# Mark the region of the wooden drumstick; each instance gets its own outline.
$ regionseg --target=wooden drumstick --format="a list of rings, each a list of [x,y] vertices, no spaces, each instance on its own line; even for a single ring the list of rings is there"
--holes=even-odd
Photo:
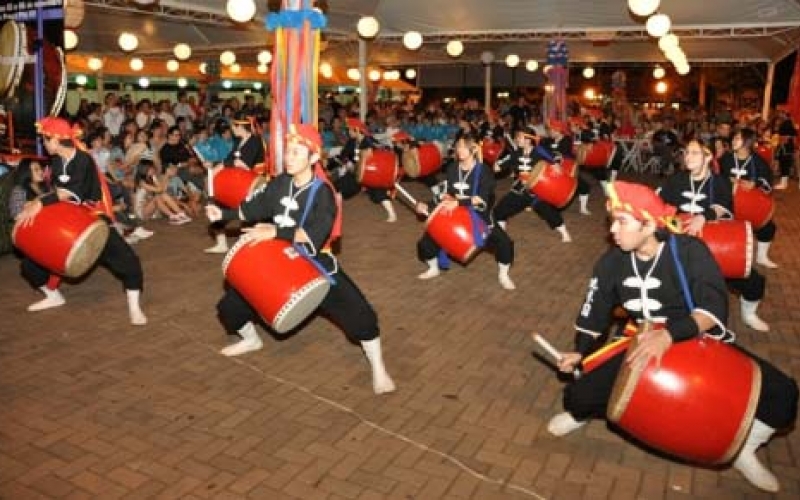
[[[207,194],[210,201],[214,196],[213,178],[214,178],[213,170],[213,166],[209,165],[207,169]]]
[[[418,204],[418,202],[406,189],[401,186],[399,182],[396,182],[394,185],[397,190],[407,201],[415,210]],[[430,214],[426,211],[422,213],[426,216]]]
[[[562,354],[551,344],[543,337],[535,332],[531,334],[534,341],[545,351],[554,358],[557,363],[561,362],[563,358]],[[573,371],[573,375],[576,379],[580,377],[581,373],[578,367],[575,367]]]

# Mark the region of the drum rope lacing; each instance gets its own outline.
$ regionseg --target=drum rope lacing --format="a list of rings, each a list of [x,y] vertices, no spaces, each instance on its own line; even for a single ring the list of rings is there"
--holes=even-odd
[[[278,384],[286,386],[305,394],[311,398],[353,417],[359,422],[373,429],[378,432],[405,443],[423,451],[437,456],[450,463],[476,479],[485,483],[503,487],[539,500],[546,500],[546,498],[527,487],[516,484],[506,479],[497,479],[480,472],[449,453],[441,451],[404,434],[390,429],[369,419],[352,408],[327,397],[318,394],[308,387],[269,372],[238,357],[225,357],[228,361],[238,364]],[[202,345],[216,356],[218,347],[198,339],[195,332],[187,331],[180,323],[170,322],[172,327],[182,332],[198,345]]]

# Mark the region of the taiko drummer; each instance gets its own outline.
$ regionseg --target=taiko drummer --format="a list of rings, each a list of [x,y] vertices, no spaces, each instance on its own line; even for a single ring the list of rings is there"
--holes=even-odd
[[[264,240],[279,239],[294,243],[299,250],[311,256],[331,278],[332,283],[318,310],[342,328],[351,339],[360,341],[372,370],[373,389],[376,394],[392,392],[396,387],[384,367],[377,315],[356,285],[346,274],[330,249],[331,240],[336,237],[335,231],[338,211],[333,189],[321,180],[324,176],[321,167],[317,168],[322,145],[321,137],[315,128],[309,125],[291,125],[286,137],[285,171],[244,202],[236,210],[207,206],[207,216],[211,221],[240,219],[258,224],[244,229],[247,239],[254,243]],[[242,339],[220,351],[227,356],[235,356],[261,349],[263,345],[254,323],[259,313],[231,286],[217,305],[221,322],[230,333],[237,333]]]
[[[563,436],[581,427],[591,418],[603,417],[606,413],[614,383],[624,363],[634,371],[641,370],[652,361],[659,363],[673,344],[688,341],[704,334],[718,339],[708,341],[733,343],[733,335],[725,326],[728,312],[727,289],[720,271],[708,249],[699,239],[685,235],[672,235],[668,230],[676,209],[662,200],[647,186],[617,181],[609,185],[608,202],[612,223],[610,230],[616,245],[608,250],[595,265],[584,303],[576,319],[576,352],[562,353],[558,369],[571,373],[591,353],[601,347],[603,337],[612,320],[612,310],[620,304],[634,321],[651,323],[656,326],[638,332],[635,348],[620,352],[567,386],[564,393],[564,412],[552,417],[547,429],[554,435]],[[798,393],[796,383],[770,364],[742,350],[761,370],[761,383],[754,420],[732,464],[754,486],[767,491],[778,491],[779,481],[755,456],[756,449],[767,442],[776,430],[791,426],[796,418]],[[663,406],[651,410],[656,413],[680,410]],[[716,383],[725,384],[724,366],[722,370]]]
[[[45,117],[36,124],[48,153],[54,156],[52,162],[53,174],[52,185],[55,189],[40,196],[27,204],[17,218],[17,225],[28,226],[36,224],[36,219],[43,209],[60,202],[72,202],[85,206],[98,214],[101,220],[109,224],[113,219],[113,210],[109,192],[102,175],[79,141],[80,129],[74,128],[63,118]],[[102,265],[108,269],[123,282],[126,291],[131,324],[143,325],[148,322],[140,306],[140,296],[143,285],[143,272],[139,258],[118,232],[112,228],[97,260]],[[22,274],[31,285],[38,288],[45,294],[45,298],[29,307],[30,312],[61,306],[66,302],[59,290],[47,285],[54,282],[51,278],[52,271],[26,257],[22,263]],[[73,249],[73,253],[79,253],[80,249]]]

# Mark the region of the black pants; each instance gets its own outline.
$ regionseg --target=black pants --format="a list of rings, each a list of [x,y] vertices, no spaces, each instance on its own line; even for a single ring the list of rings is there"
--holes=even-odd
[[[373,340],[379,336],[379,329],[377,316],[373,308],[356,285],[346,274],[342,269],[333,275],[335,282],[320,305],[318,311],[339,326],[350,339],[361,341]],[[229,333],[238,332],[247,322],[258,321],[259,315],[241,295],[232,287],[228,287],[224,295],[217,305],[220,321]]]
[[[624,360],[625,351],[613,357],[603,364],[565,387],[563,402],[564,408],[577,420],[585,420],[589,418],[605,418],[609,401],[614,383]],[[756,411],[756,418],[771,427],[778,429],[790,426],[797,417],[798,390],[796,382],[772,365],[738,346],[734,346],[756,362],[761,370],[762,381]],[[657,411],[670,411],[670,408],[662,408]],[[724,382],[724,374],[720,374],[720,380]]]
[[[494,225],[485,241],[485,248],[490,249],[494,249],[495,259],[499,264],[512,264],[514,259],[514,244],[508,235],[499,225]],[[436,258],[441,248],[426,232],[417,243],[417,255],[419,260],[423,262]]]
[[[139,257],[114,228],[110,228],[108,239],[98,258],[98,263],[112,272],[115,276],[121,280],[126,290],[143,290],[143,271]],[[24,278],[34,287],[39,288],[45,285],[52,272],[39,265],[26,257],[21,262],[21,271]]]
[[[388,191],[382,188],[366,188],[366,192],[370,200],[375,204],[379,204],[386,200],[389,200]]]
[[[772,220],[759,229],[754,230],[755,237],[758,242],[773,242],[777,229],[776,223]]]
[[[552,230],[564,224],[563,218],[559,210],[552,205],[532,196],[526,191],[520,193],[513,191],[509,191],[498,203],[494,210],[494,219],[497,221],[505,221],[523,211],[527,206],[532,206],[537,215],[546,222]]]
[[[765,289],[766,281],[765,277],[756,270],[752,269],[750,274],[747,278],[733,279],[727,279],[726,282],[731,288],[741,294],[742,298],[747,301],[758,301],[762,300],[765,294]]]

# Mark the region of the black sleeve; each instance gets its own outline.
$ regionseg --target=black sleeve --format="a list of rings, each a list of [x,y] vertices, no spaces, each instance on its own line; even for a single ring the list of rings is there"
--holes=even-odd
[[[252,134],[241,150],[241,161],[247,165],[251,169],[255,167],[256,165],[264,162],[264,148],[260,135]]]
[[[251,194],[239,207],[239,212],[242,220],[249,222],[269,222],[276,215],[273,200],[277,200],[281,197],[276,187],[278,182],[273,181],[266,184]]]
[[[710,181],[713,186],[714,195],[712,201],[713,205],[718,205],[720,206],[732,214],[733,212],[733,201],[732,184],[729,177],[720,175],[713,175]],[[716,219],[716,211],[710,219],[707,215],[707,220],[712,220]]]
[[[755,153],[754,152],[753,157],[756,178],[754,179],[756,186],[762,189],[766,189],[768,191],[772,189],[773,179],[772,171],[770,167],[759,154]]]
[[[599,346],[605,331],[610,324],[614,306],[619,303],[615,282],[616,269],[622,264],[622,252],[615,248],[611,248],[601,257],[595,265],[588,287],[585,300],[575,321],[576,336],[575,341],[576,350],[585,356],[594,350]]]

